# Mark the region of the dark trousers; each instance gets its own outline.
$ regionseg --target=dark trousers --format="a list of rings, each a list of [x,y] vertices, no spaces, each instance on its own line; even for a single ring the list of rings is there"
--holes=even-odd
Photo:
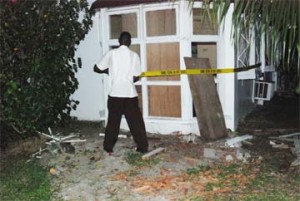
[[[114,146],[118,139],[118,137],[122,115],[124,115],[135,143],[137,144],[137,151],[144,152],[148,150],[148,144],[144,122],[143,117],[138,106],[138,97],[130,98],[124,98],[114,97],[108,96],[108,121],[105,132],[105,136],[103,146],[104,150],[108,152],[112,152]]]

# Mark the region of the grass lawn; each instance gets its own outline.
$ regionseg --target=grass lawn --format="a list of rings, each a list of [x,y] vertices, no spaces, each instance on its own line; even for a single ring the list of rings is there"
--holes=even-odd
[[[30,162],[26,163],[25,159],[14,158],[9,160],[1,161],[0,182],[0,200],[3,201],[46,201],[50,200],[51,196],[51,190],[49,174],[48,170],[47,170],[39,165],[38,162]]]

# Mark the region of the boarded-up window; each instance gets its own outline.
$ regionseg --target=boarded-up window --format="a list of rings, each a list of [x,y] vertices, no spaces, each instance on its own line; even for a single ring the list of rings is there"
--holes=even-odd
[[[136,13],[130,13],[128,14],[110,15],[110,39],[118,39],[119,36],[122,31],[127,31],[131,33],[133,39],[137,37],[137,18]]]
[[[147,36],[159,36],[172,35],[176,35],[176,14],[175,9],[166,9],[168,10],[164,10],[150,11],[146,12],[146,30]]]
[[[211,15],[209,15],[205,9],[199,8],[194,8],[193,11],[193,34],[198,35],[214,35],[218,34],[217,24],[215,20],[212,19]]]
[[[180,86],[150,86],[148,87],[149,107],[149,115],[152,116],[173,117],[181,117],[181,99]]]
[[[148,71],[163,70],[173,70],[180,69],[180,58],[179,43],[156,43],[154,44],[147,44],[147,67]],[[169,76],[165,77],[151,77],[147,79],[149,80],[180,80],[180,76]]]
[[[200,58],[208,58],[210,63],[210,67],[213,68],[217,68],[217,54],[216,43],[200,43],[198,44],[197,45],[197,57]]]
[[[139,56],[140,58],[140,45],[132,45],[129,47],[132,51],[136,52]]]

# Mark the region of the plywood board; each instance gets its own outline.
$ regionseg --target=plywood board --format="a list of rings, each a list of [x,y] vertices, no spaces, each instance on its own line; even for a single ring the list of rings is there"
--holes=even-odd
[[[133,44],[135,45],[130,45],[129,49],[130,47],[130,51],[131,50],[137,53],[139,56],[140,58],[140,45],[138,44]]]
[[[180,59],[179,43],[156,43],[152,44],[147,44],[147,71],[164,70],[173,70],[180,69]],[[146,79],[151,80],[161,80],[165,81],[168,80],[180,80],[180,76],[168,76],[166,77],[152,77]]]
[[[202,8],[194,8],[193,11],[193,34],[200,35],[216,35],[218,31],[217,28],[217,24],[214,22],[212,20],[209,16],[206,10]]]
[[[131,13],[127,14],[123,14],[122,17],[122,31],[129,31],[127,32],[131,33],[132,38],[136,38],[137,36],[137,18],[136,13]]]
[[[205,43],[197,45],[197,57],[200,58],[208,58],[210,63],[211,68],[216,68],[217,66],[217,54],[216,43]]]
[[[213,75],[189,75],[188,77],[194,103],[200,134],[204,139],[209,141],[219,139],[227,136],[226,127],[223,113],[216,86]],[[210,68],[209,60],[201,58],[188,58],[186,57],[184,58],[187,69],[202,68]]]
[[[148,87],[149,107],[149,115],[151,116],[172,117],[181,117],[181,97],[180,86],[150,86]]]
[[[167,10],[162,10],[150,11],[146,12],[146,28],[147,36],[159,36],[172,35],[176,35],[176,14],[175,9],[165,9]]]
[[[132,38],[136,38],[137,36],[137,18],[136,13],[127,13],[129,14],[111,15],[110,16],[110,38],[113,39],[118,39],[119,36],[122,31],[127,31],[131,33]]]
[[[122,23],[121,15],[111,15],[110,18],[110,38],[113,39],[117,39],[119,36],[122,30],[121,22]]]

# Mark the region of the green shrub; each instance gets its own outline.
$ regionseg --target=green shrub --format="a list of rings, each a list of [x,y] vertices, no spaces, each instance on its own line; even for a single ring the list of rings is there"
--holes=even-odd
[[[1,114],[0,118],[1,132],[0,131],[2,140],[7,133],[5,130],[9,129],[14,131],[23,137],[35,134],[37,130],[41,130],[63,121],[69,119],[71,110],[76,108],[79,102],[75,100],[70,99],[70,95],[78,88],[78,82],[75,76],[77,69],[81,67],[81,63],[80,58],[75,59],[74,55],[76,47],[88,32],[92,24],[92,12],[89,11],[87,0],[62,0],[58,1],[54,0],[0,0],[0,40],[1,54],[0,64],[1,68],[0,77],[1,90],[0,105]],[[80,13],[83,13],[83,17],[80,17]]]

